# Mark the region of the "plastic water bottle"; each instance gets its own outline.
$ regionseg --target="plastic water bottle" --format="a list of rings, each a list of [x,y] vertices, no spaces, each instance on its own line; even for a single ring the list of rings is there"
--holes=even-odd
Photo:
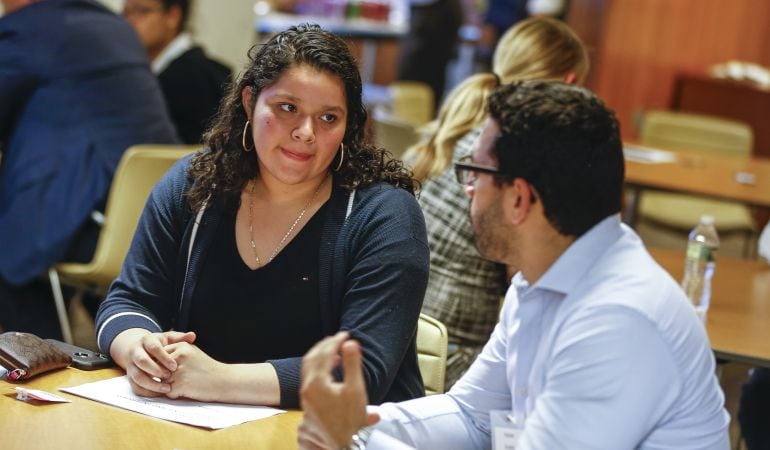
[[[686,252],[684,276],[682,283],[683,290],[694,306],[697,314],[701,320],[705,322],[710,301],[711,283],[715,268],[715,260],[716,252],[719,246],[719,239],[714,224],[714,217],[709,215],[703,215],[698,224],[690,233]]]

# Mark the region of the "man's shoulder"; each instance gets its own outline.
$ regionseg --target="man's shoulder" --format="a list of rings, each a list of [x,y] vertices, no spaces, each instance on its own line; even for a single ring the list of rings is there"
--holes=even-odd
[[[582,307],[612,306],[626,308],[653,319],[686,305],[686,300],[678,284],[665,269],[660,266],[646,250],[640,240],[622,239],[610,248],[605,253],[586,274],[576,290],[580,297]]]
[[[160,79],[167,78],[182,81],[182,78],[195,77],[203,79],[212,79],[216,82],[221,84],[228,80],[231,76],[231,69],[218,61],[208,57],[201,47],[194,46],[169,63],[168,67],[158,75]]]
[[[2,17],[1,23],[27,23],[35,25],[34,28],[49,27],[61,28],[69,26],[69,21],[63,20],[65,16],[87,13],[94,13],[108,17],[118,17],[99,3],[93,0],[47,0],[32,3]]]

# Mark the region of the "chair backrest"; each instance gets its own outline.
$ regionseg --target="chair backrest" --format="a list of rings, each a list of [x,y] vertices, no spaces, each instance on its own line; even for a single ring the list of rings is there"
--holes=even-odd
[[[751,128],[747,123],[706,115],[670,111],[654,110],[645,113],[641,128],[640,139],[642,144],[650,146],[675,150],[680,149],[689,149],[733,154],[737,156],[748,156],[753,146],[753,133]]]
[[[424,314],[420,314],[417,333],[417,344],[418,362],[427,395],[444,393],[445,378],[447,358],[448,336],[446,328],[442,323],[435,319]]]
[[[423,125],[433,119],[435,107],[435,101],[432,90],[428,84],[415,81],[396,81],[389,85],[391,101],[390,110],[392,115],[399,120],[409,123],[416,127]]]
[[[395,158],[401,159],[406,149],[418,141],[419,135],[414,126],[408,123],[393,118],[389,116],[379,115],[373,115],[372,120],[374,127],[374,140],[377,145],[383,147],[392,153]]]
[[[101,230],[94,255],[88,264],[67,263],[59,264],[55,267],[62,277],[73,282],[107,287],[119,273],[131,242],[140,216],[150,192],[154,186],[176,161],[202,146],[162,145],[136,145],[126,150],[116,170],[110,189],[105,210],[105,220]]]

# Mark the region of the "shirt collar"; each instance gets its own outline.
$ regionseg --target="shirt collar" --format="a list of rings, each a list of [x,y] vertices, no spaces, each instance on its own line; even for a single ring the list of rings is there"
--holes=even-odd
[[[586,272],[607,248],[619,239],[623,232],[619,214],[614,214],[602,220],[570,245],[538,280],[533,287],[559,292],[566,295],[583,279]],[[521,271],[514,276],[512,283],[519,290],[528,289],[528,283]]]
[[[157,75],[165,70],[171,62],[193,47],[192,39],[188,33],[181,33],[168,44],[154,60],[151,65],[152,72]]]

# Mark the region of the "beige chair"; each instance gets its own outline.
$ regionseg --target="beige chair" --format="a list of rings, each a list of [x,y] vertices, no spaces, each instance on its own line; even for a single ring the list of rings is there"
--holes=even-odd
[[[373,115],[372,120],[374,127],[374,140],[377,146],[382,147],[391,152],[394,158],[401,159],[406,149],[418,141],[419,135],[414,126],[390,116],[386,116],[382,114]]]
[[[676,151],[682,149],[698,150],[707,153],[714,152],[749,157],[753,144],[753,136],[751,128],[745,123],[705,115],[668,111],[649,111],[644,116],[641,129],[640,138],[642,145]],[[744,253],[756,229],[749,209],[743,204],[688,195],[658,192],[643,192],[640,198],[639,217],[654,226],[665,228],[680,233],[687,233],[697,224],[701,215],[707,214],[715,216],[715,223],[720,234],[741,233],[746,235]]]
[[[140,216],[150,192],[157,182],[178,159],[201,147],[199,146],[150,145],[138,145],[130,148],[125,152],[118,166],[110,188],[105,210],[104,219],[93,258],[89,263],[61,263],[49,269],[49,278],[52,288],[63,337],[66,342],[72,343],[72,333],[60,283],[76,286],[78,290],[76,296],[82,295],[84,289],[93,289],[104,293],[120,271]]]
[[[428,395],[444,393],[445,378],[447,358],[448,338],[446,327],[439,321],[424,314],[420,314],[417,333],[417,348],[419,368],[424,382],[425,390]]]
[[[412,125],[418,127],[425,124],[433,119],[435,107],[435,100],[430,86],[425,83],[414,81],[397,81],[389,84],[390,96],[390,112],[393,117],[398,120]]]

